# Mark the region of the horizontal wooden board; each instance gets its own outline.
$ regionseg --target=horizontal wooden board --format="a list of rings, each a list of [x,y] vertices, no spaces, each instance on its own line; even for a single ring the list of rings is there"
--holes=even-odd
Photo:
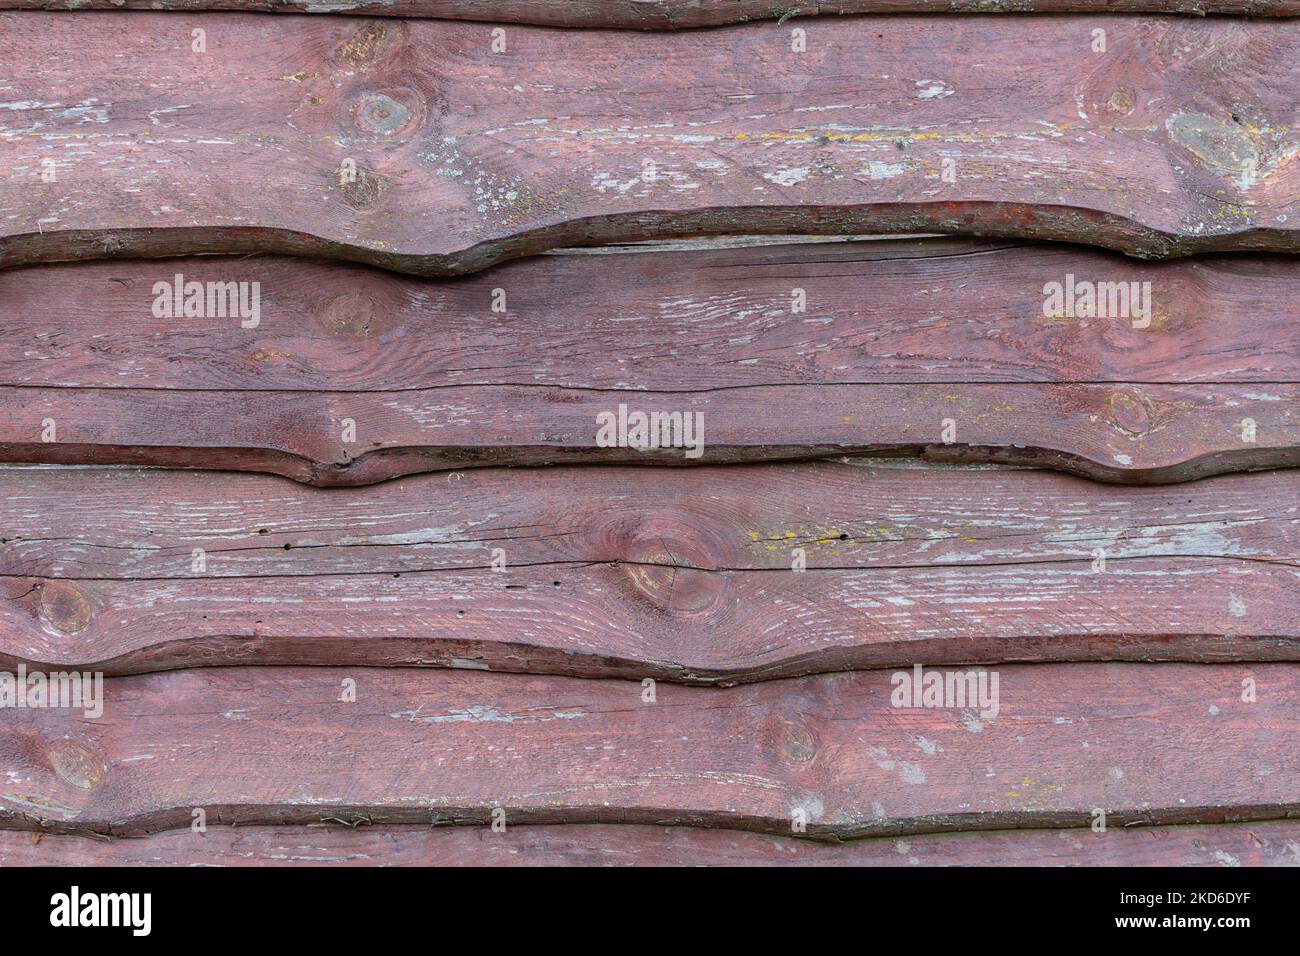
[[[510,26],[495,37],[488,25],[462,22],[226,13],[194,19],[164,13],[0,13],[0,165],[0,265],[119,256],[270,252],[339,257],[427,275],[461,273],[548,248],[690,234],[939,232],[1078,241],[1154,258],[1215,250],[1300,250],[1300,174],[1293,94],[1300,33],[1282,20],[1105,16],[853,18],[655,34]],[[194,29],[204,30],[204,52],[194,52]]]
[[[146,260],[33,267],[0,274],[0,298],[12,306],[0,336],[0,452],[7,461],[124,463],[263,470],[322,485],[359,485],[411,472],[500,464],[595,462],[691,464],[865,453],[1050,466],[1104,480],[1167,481],[1300,463],[1300,321],[1300,271],[1285,256],[1226,257],[1149,264],[1075,247],[1015,247],[980,241],[931,239],[537,257],[455,282],[411,279],[372,269],[279,258]],[[704,440],[697,459],[678,449],[601,448],[598,422],[619,409],[700,416]],[[238,282],[258,291],[256,318],[154,315],[156,289]],[[1044,317],[1046,287],[1108,282],[1137,288],[1144,304],[1133,317]]]
[[[1177,386],[1012,384],[915,386],[911,385],[747,387],[701,392],[618,393],[525,386],[460,386],[395,393],[168,391],[145,389],[0,388],[0,407],[17,411],[0,422],[0,461],[63,464],[127,464],[262,471],[321,486],[359,486],[406,474],[487,466],[579,463],[675,465],[790,460],[846,455],[914,456],[941,462],[988,462],[1052,468],[1105,481],[1140,483],[1184,481],[1234,471],[1300,465],[1300,386]],[[598,445],[602,416],[618,416],[621,405],[631,413],[677,415],[681,421],[703,422],[698,457],[688,457],[686,447],[641,448]],[[961,441],[941,442],[950,421]]]
[[[1028,13],[1220,13],[1259,16],[1300,16],[1300,4],[1293,0],[816,0],[790,0],[781,4],[768,0],[0,0],[0,9],[122,9],[191,11],[226,10],[328,13],[372,16],[427,17],[575,27],[599,27],[645,29],[671,29],[728,24],[752,20],[802,18],[814,16],[871,13]]]
[[[602,391],[703,391],[744,386],[1013,383],[1210,385],[1300,383],[1300,260],[1280,255],[1214,255],[1151,263],[1086,247],[939,238],[797,243],[724,248],[689,243],[684,251],[568,252],[514,261],[483,274],[452,280],[419,279],[362,266],[269,256],[54,264],[1,272],[0,386],[255,391],[401,392],[450,386],[507,385]],[[258,288],[256,326],[236,315],[155,315],[156,283],[174,287],[237,282]],[[1138,287],[1128,315],[1080,313],[1085,283]],[[1047,287],[1075,279],[1077,314],[1050,317]],[[1150,316],[1136,315],[1144,283]],[[493,311],[496,289],[505,311]]]
[[[894,467],[861,462],[679,470],[635,468],[484,469],[448,477],[422,476],[344,493],[310,489],[265,476],[106,469],[0,469],[0,663],[92,668],[112,673],[238,663],[411,665],[730,683],[840,669],[1009,660],[1166,659],[1197,661],[1300,659],[1300,471],[1231,476],[1174,487],[1120,489],[1044,472],[974,467]],[[801,548],[808,571],[792,570]]]
[[[191,826],[194,809],[204,809],[208,825],[329,822],[486,824],[500,807],[508,824],[623,823],[720,826],[790,835],[796,821],[806,822],[805,837],[829,839],[969,829],[1088,826],[1099,807],[1111,826],[1275,819],[1300,812],[1300,756],[1293,745],[1300,723],[1300,669],[1297,665],[1067,664],[999,666],[998,714],[981,719],[973,709],[896,709],[889,671],[827,675],[720,690],[659,684],[654,703],[645,703],[641,682],[392,669],[302,668],[210,668],[108,679],[101,720],[65,710],[11,708],[0,712],[0,822],[4,827],[126,835]],[[347,681],[355,681],[356,701],[342,703]],[[1254,702],[1243,701],[1247,679],[1255,681]]]
[[[138,840],[0,830],[0,866],[593,866],[1036,866],[1300,866],[1300,821],[1271,821],[1242,824],[1109,828],[1103,833],[1085,829],[1042,829],[924,834],[900,838],[865,838],[835,845],[750,832],[700,828],[601,824],[509,827],[498,833],[486,828],[397,826],[212,827],[202,834],[187,830],[169,831]]]

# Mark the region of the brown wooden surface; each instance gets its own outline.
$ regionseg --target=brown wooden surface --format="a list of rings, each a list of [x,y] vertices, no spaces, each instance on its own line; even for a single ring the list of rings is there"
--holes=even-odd
[[[205,668],[108,679],[101,720],[64,710],[8,709],[0,713],[0,825],[11,828],[132,834],[191,826],[193,808],[204,808],[208,823],[279,824],[327,821],[485,825],[499,806],[509,823],[639,823],[710,825],[790,835],[796,809],[807,814],[806,837],[827,839],[966,829],[1088,826],[1094,807],[1106,810],[1107,825],[1273,820],[1300,811],[1300,758],[1292,744],[1300,727],[1300,667],[1290,665],[1111,664],[999,665],[1000,713],[982,720],[972,711],[893,708],[889,671],[826,675],[719,690],[659,683],[655,704],[643,703],[641,682],[404,669],[328,668]],[[356,703],[339,702],[345,678],[356,681]],[[1257,699],[1243,703],[1243,680],[1256,680]]]
[[[208,664],[426,664],[464,668],[730,683],[836,669],[973,661],[1100,659],[1257,660],[1300,658],[1298,471],[1222,477],[1178,487],[1119,489],[1045,472],[829,463],[674,470],[643,468],[484,469],[451,477],[423,476],[346,492],[315,490],[264,476],[103,469],[0,469],[0,661],[127,672]],[[794,573],[795,548],[803,549],[809,571]],[[1093,570],[1097,548],[1107,555],[1104,573]],[[507,570],[489,569],[500,548]]]
[[[1300,33],[1284,20],[1104,16],[847,18],[806,22],[807,52],[792,53],[789,29],[760,24],[656,34],[509,26],[506,52],[493,53],[491,31],[481,23],[226,13],[192,19],[165,12],[0,14],[0,165],[0,265],[67,259],[254,251],[333,256],[424,274],[462,273],[545,248],[698,233],[950,232],[1080,241],[1152,258],[1221,249],[1296,251],[1300,208],[1293,88]],[[357,180],[340,185],[340,165],[349,158],[358,164]],[[209,32],[205,54],[191,51],[191,29]],[[1093,29],[1106,30],[1106,53],[1092,53]],[[945,159],[955,161],[955,182],[942,179]],[[58,181],[42,181],[48,159]]]
[[[361,266],[278,257],[198,258],[59,264],[0,272],[0,385],[203,390],[393,392],[461,385],[521,385],[572,389],[698,391],[745,386],[882,384],[1123,383],[1199,385],[1300,383],[1300,260],[1278,255],[1213,255],[1147,263],[1088,247],[930,238],[796,243],[717,248],[710,244],[622,247],[605,255],[581,250],[515,261],[483,274],[452,280],[417,279]],[[188,282],[258,282],[262,308],[257,328],[243,328],[238,317],[153,316],[154,283],[173,283],[177,272]],[[1127,317],[1044,317],[1044,286],[1069,276],[1080,282],[1150,283],[1152,314],[1147,328]],[[493,290],[505,292],[506,312],[492,312]],[[806,292],[805,312],[793,311],[794,289]]]
[[[461,386],[396,393],[158,391],[147,389],[0,389],[0,407],[19,409],[0,424],[0,459],[13,462],[133,464],[262,471],[324,486],[362,485],[406,474],[499,465],[582,463],[674,465],[783,460],[866,454],[919,456],[935,462],[990,462],[1049,467],[1106,481],[1141,483],[1183,481],[1226,472],[1300,465],[1300,386],[1156,386],[1018,384],[1002,385],[764,387],[702,392],[608,393],[516,386]],[[705,424],[702,457],[686,458],[681,447],[650,450],[596,446],[597,415],[615,413],[621,403],[645,412],[701,413]],[[957,422],[960,443],[940,443],[945,418]],[[1247,418],[1257,424],[1256,441],[1243,442],[1241,424]],[[40,441],[46,420],[57,423],[57,442]],[[356,443],[343,442],[343,429],[349,419],[358,426]]]
[[[1220,13],[1265,16],[1291,16],[1300,14],[1300,5],[1294,0],[815,0],[792,0],[782,3],[771,0],[0,0],[0,9],[38,9],[241,10],[351,14],[371,16],[431,17],[562,26],[667,29],[717,25],[751,20],[866,13],[990,13],[1061,12]]]
[[[137,840],[0,830],[0,866],[675,866],[1084,866],[1300,866],[1300,821],[1270,821],[1242,824],[1109,828],[1102,834],[1088,829],[1041,829],[923,834],[899,838],[866,838],[836,845],[749,832],[699,828],[588,824],[512,827],[497,833],[487,828],[406,826],[211,827],[204,833],[176,829]]]
[[[619,408],[703,413],[705,463],[865,453],[1051,466],[1105,480],[1165,481],[1300,463],[1300,272],[1286,257],[1210,257],[1154,264],[1075,247],[1024,247],[980,241],[931,239],[536,257],[455,282],[411,279],[368,268],[278,258],[145,260],[36,267],[0,273],[0,456],[9,461],[127,463],[265,470],[323,486],[364,484],[406,473],[500,463],[605,462],[691,464],[681,449],[597,448],[597,415]],[[239,318],[153,317],[154,285],[179,273],[185,282],[258,282],[262,309],[257,328],[243,328]],[[1080,281],[1151,284],[1151,323],[1136,329],[1132,318],[1044,318],[1044,286],[1072,275]],[[945,419],[956,423],[955,443],[942,444]],[[491,311],[496,289],[505,291],[507,312]],[[356,422],[356,441],[344,443],[343,419]],[[807,296],[806,312],[792,312],[795,289]],[[1245,420],[1256,422],[1255,442],[1242,440]],[[57,425],[55,442],[42,441],[48,419]]]

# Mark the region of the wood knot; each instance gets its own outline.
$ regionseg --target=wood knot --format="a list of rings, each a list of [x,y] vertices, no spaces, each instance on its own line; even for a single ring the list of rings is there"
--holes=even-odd
[[[1107,104],[1111,111],[1122,114],[1128,114],[1133,110],[1134,104],[1134,95],[1130,90],[1123,88],[1119,88],[1112,92],[1107,102]]]
[[[332,335],[342,338],[367,338],[381,331],[380,322],[384,315],[372,296],[363,291],[353,290],[336,296],[324,302],[317,310],[317,318],[324,329]]]
[[[427,105],[422,94],[410,88],[394,88],[381,91],[364,92],[353,103],[352,121],[356,128],[367,137],[388,140],[403,140],[423,126],[427,117]]]
[[[1132,437],[1143,437],[1155,427],[1158,412],[1150,399],[1140,393],[1114,392],[1108,397],[1108,416],[1111,423],[1118,430]]]
[[[725,573],[709,570],[713,565],[706,548],[697,536],[678,528],[652,526],[643,527],[632,539],[626,548],[627,559],[626,570],[630,580],[640,595],[658,608],[678,614],[703,615],[711,613],[719,606],[727,586]]]
[[[65,581],[46,582],[41,588],[39,607],[42,618],[53,628],[62,634],[75,634],[84,629],[90,622],[93,616],[93,609],[90,601],[80,589]]]
[[[804,717],[783,708],[783,712],[770,715],[762,724],[759,734],[764,752],[777,756],[784,763],[801,769],[812,763],[820,750],[821,742],[816,732]]]
[[[88,791],[101,784],[107,772],[107,767],[98,755],[92,751],[78,744],[69,742],[62,744],[51,751],[49,757],[53,769],[60,779],[71,785]]]
[[[819,746],[818,738],[809,728],[795,722],[789,721],[784,722],[783,733],[782,753],[792,762],[799,763],[805,763],[813,760],[817,753]]]
[[[278,349],[264,347],[260,347],[251,353],[251,357],[254,362],[259,363],[275,362],[290,359],[290,355]]]

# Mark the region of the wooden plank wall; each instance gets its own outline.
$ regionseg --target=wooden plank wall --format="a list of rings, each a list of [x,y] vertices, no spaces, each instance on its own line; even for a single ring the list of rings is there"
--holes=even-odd
[[[1300,306],[1294,0],[794,3],[414,0],[312,4],[309,16],[255,0],[72,1],[0,0],[0,88],[0,720],[0,865],[1300,865]],[[96,707],[15,706],[9,674],[103,674]],[[607,423],[654,411],[698,423],[697,444],[608,443]],[[904,698],[930,673],[974,696]]]

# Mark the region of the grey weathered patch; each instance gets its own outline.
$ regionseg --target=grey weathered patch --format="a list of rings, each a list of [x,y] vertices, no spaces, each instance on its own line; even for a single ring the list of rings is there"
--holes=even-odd
[[[1192,153],[1202,165],[1213,171],[1234,175],[1240,188],[1248,188],[1258,180],[1261,157],[1257,142],[1240,126],[1200,113],[1179,113],[1167,119],[1166,126],[1172,140]]]

